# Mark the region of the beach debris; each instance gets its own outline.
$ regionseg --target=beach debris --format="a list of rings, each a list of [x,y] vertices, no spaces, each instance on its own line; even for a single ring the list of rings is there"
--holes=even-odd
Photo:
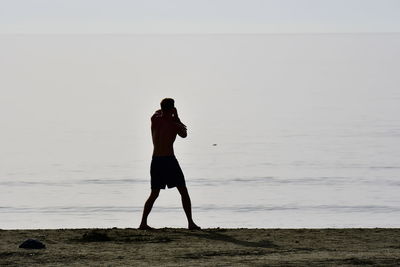
[[[121,241],[126,242],[135,242],[154,243],[167,243],[173,241],[173,239],[172,239],[167,236],[141,235],[132,235],[128,236],[125,236],[125,238],[121,239]]]
[[[84,233],[81,240],[87,242],[100,242],[111,241],[111,239],[107,234],[107,233],[100,231],[93,230],[85,233]]]
[[[213,144],[211,145],[213,146],[217,146],[217,144],[215,143]]]
[[[21,244],[20,244],[19,248],[30,249],[44,249],[46,248],[45,243],[44,245],[41,241],[34,239],[28,239]]]
[[[195,259],[199,259],[209,257],[219,257],[223,256],[227,257],[238,256],[260,256],[268,254],[268,252],[267,251],[259,250],[218,250],[212,251],[208,250],[210,251],[202,251],[195,253],[187,253],[182,256],[182,258]]]

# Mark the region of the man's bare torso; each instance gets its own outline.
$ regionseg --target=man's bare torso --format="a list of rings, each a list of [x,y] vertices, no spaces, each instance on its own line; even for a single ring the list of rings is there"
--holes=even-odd
[[[151,117],[151,126],[153,145],[154,147],[153,152],[153,156],[170,156],[174,155],[173,143],[176,139],[177,134],[183,138],[187,136],[186,127],[182,124],[177,116],[175,117],[170,116],[170,114],[164,114],[160,111],[158,111]]]

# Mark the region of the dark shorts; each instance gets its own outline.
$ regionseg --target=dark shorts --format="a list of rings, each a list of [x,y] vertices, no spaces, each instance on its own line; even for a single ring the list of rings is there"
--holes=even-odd
[[[185,182],[184,175],[175,156],[153,156],[150,169],[151,179],[151,189],[165,189],[166,185],[169,188],[177,187],[181,186],[185,186]]]

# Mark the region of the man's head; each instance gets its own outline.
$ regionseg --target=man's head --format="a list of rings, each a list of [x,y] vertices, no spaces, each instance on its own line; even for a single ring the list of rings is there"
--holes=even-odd
[[[174,100],[171,98],[166,98],[162,100],[160,104],[161,105],[161,109],[163,112],[172,111],[174,108]]]

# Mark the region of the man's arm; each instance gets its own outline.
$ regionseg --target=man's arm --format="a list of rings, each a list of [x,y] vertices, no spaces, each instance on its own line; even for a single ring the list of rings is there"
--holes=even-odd
[[[177,132],[179,136],[183,138],[187,137],[187,128],[185,124],[183,124],[178,116],[178,113],[176,108],[174,108],[174,113],[173,113],[176,126],[177,126]]]
[[[176,123],[177,127],[177,132],[179,136],[183,138],[187,137],[187,129],[185,125],[182,123],[178,122]]]

